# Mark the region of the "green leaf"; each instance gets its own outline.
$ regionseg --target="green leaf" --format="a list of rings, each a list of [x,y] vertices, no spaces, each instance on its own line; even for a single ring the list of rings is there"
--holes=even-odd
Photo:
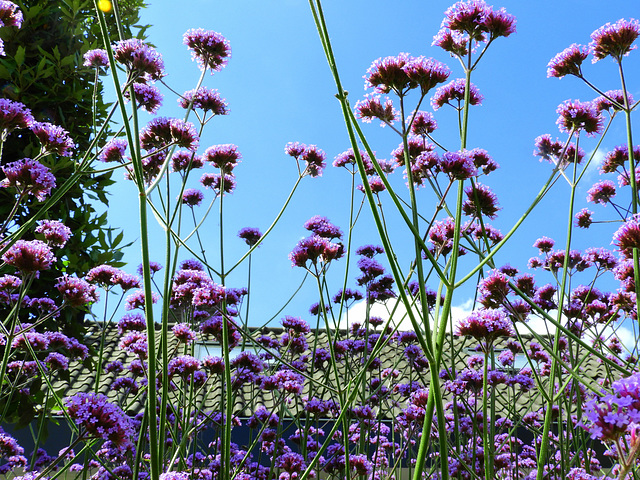
[[[24,63],[26,52],[25,47],[21,45],[20,44],[17,49],[14,59],[16,63],[18,66],[22,66]]]

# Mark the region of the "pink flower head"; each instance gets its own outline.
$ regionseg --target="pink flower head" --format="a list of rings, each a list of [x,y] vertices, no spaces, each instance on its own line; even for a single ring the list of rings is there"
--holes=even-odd
[[[75,277],[65,275],[58,278],[55,286],[61,294],[65,303],[74,307],[84,307],[90,304],[98,301],[99,297],[96,288],[85,281]]]
[[[126,140],[117,138],[109,141],[105,145],[98,156],[98,159],[103,162],[122,162],[128,145]]]
[[[588,228],[593,222],[592,218],[593,212],[584,207],[582,210],[575,215],[576,226],[580,228]]]
[[[376,94],[367,94],[363,100],[359,100],[355,106],[355,112],[357,117],[368,123],[374,118],[381,120],[381,126],[391,125],[398,119],[399,115],[397,111],[393,107],[392,101],[387,97],[381,98],[381,96]]]
[[[247,245],[251,247],[259,241],[262,236],[262,234],[259,229],[251,227],[246,227],[241,229],[238,233],[238,237],[244,240]]]
[[[465,0],[456,3],[447,9],[440,30],[434,39],[434,44],[457,56],[467,55],[467,43],[487,41],[487,34],[491,40],[502,36],[507,37],[516,31],[516,19],[503,8],[496,10],[489,6],[482,0]]]
[[[210,69],[212,74],[222,69],[227,63],[231,55],[231,49],[228,40],[220,34],[213,31],[208,31],[201,28],[197,29],[190,29],[183,35],[184,43],[192,51],[192,59],[197,61],[201,70]]]
[[[186,380],[193,376],[196,371],[200,369],[200,362],[194,357],[187,355],[182,355],[170,360],[168,367],[168,372],[169,378],[173,378],[174,376],[178,376],[185,380]]]
[[[189,344],[193,343],[196,339],[196,333],[191,329],[187,323],[180,323],[172,326],[172,332],[178,341],[182,343]]]
[[[438,88],[435,92],[431,100],[431,104],[434,110],[441,108],[444,104],[448,104],[459,110],[462,108],[465,96],[465,79],[456,79],[443,86]],[[481,105],[483,98],[478,89],[474,84],[470,84],[470,105]]]
[[[165,147],[172,144],[193,151],[197,150],[199,139],[198,135],[193,124],[179,119],[171,119],[163,117],[156,117],[147,124],[142,130],[140,134],[140,140],[142,148],[148,151]]]
[[[404,69],[411,57],[406,53],[401,53],[397,56],[390,56],[375,60],[368,70],[365,76],[365,89],[374,88],[376,92],[386,94],[393,90],[396,94],[401,95],[405,94],[408,90],[417,86],[417,83],[411,80]]]
[[[132,422],[119,407],[109,402],[105,395],[90,393],[80,393],[65,399],[68,414],[77,425],[81,426],[88,435],[108,440],[117,448],[123,449],[131,444],[131,440],[135,435]]]
[[[612,244],[618,247],[622,255],[626,258],[633,258],[632,254],[633,248],[640,248],[640,218],[636,215],[624,223],[614,234]]]
[[[194,109],[199,109],[206,112],[210,112],[214,115],[226,115],[229,113],[227,101],[221,97],[217,90],[206,87],[201,87],[196,90],[190,90],[184,93],[178,100],[178,102],[182,108],[187,108],[192,103]]]
[[[341,239],[343,234],[340,228],[330,223],[330,221],[325,217],[317,215],[308,220],[304,225],[304,228],[308,230],[321,237],[332,239],[336,238]]]
[[[308,146],[299,142],[288,142],[285,146],[284,150],[286,154],[293,157],[297,159],[304,153]]]
[[[14,26],[20,29],[24,19],[21,11],[15,3],[7,0],[2,0],[0,3],[0,26]]]
[[[319,261],[326,263],[342,257],[344,253],[344,246],[340,243],[334,243],[326,238],[317,235],[313,235],[300,241],[288,257],[292,260],[292,265],[305,268],[308,261],[315,265]]]
[[[613,182],[609,180],[605,180],[596,183],[587,193],[587,201],[591,203],[599,203],[605,206],[616,194],[616,190],[615,186]]]
[[[132,331],[125,334],[118,344],[120,349],[138,356],[139,357],[144,360],[148,357],[148,346],[146,333],[142,331]]]
[[[567,100],[559,105],[556,111],[559,115],[557,122],[560,131],[569,133],[573,131],[583,130],[588,136],[594,136],[602,131],[603,127],[603,120],[601,115],[592,102],[581,102],[577,100]]]
[[[356,157],[353,148],[349,148],[349,149],[336,156],[332,165],[335,167],[344,167],[351,171],[357,164]],[[359,153],[365,168],[365,173],[368,175],[375,173],[372,161],[368,155],[364,150],[359,150]],[[352,168],[346,167],[348,166]]]
[[[588,57],[588,48],[577,44],[572,44],[572,45],[556,55],[548,64],[547,77],[552,77],[561,78],[567,75],[581,76],[581,63]]]
[[[477,182],[475,185],[467,187],[465,191],[467,198],[462,207],[463,212],[465,215],[476,216],[485,215],[492,220],[496,217],[497,211],[501,209],[498,205],[496,195],[492,192],[490,188]]]
[[[500,310],[492,309],[482,309],[473,312],[467,317],[459,322],[457,329],[457,335],[464,336],[470,336],[480,341],[485,341],[489,344],[500,337],[507,337],[515,335],[510,320],[508,320],[506,313]]]
[[[450,152],[452,151],[443,153],[440,162],[440,170],[444,173],[449,175],[452,180],[464,180],[476,175],[477,175],[477,170],[470,156],[467,151],[457,152]]]
[[[237,146],[232,144],[225,144],[223,145],[216,145],[208,148],[203,155],[203,159],[221,170],[221,173],[230,174],[242,157],[241,153],[239,151]]]
[[[22,103],[13,101],[4,98],[0,98],[0,130],[5,136],[6,132],[10,132],[17,128],[21,129],[30,127],[34,121],[31,111]]]
[[[153,48],[148,45],[140,39],[129,39],[117,42],[114,47],[114,57],[117,62],[124,64],[135,78],[140,77],[145,80],[153,81],[161,79],[164,75],[164,64],[162,60],[162,56]]]
[[[437,123],[435,119],[431,113],[422,111],[418,111],[415,116],[411,125],[411,134],[416,135],[425,136],[433,132],[437,129]],[[412,117],[410,114],[407,123],[408,123]]]
[[[71,229],[59,221],[51,220],[40,220],[35,230],[36,233],[43,235],[46,241],[52,246],[63,247],[70,238],[71,236]]]
[[[85,280],[90,283],[96,283],[102,286],[107,287],[115,285],[115,277],[122,271],[117,268],[106,264],[92,268],[85,276]]]
[[[37,122],[32,124],[30,128],[35,135],[39,139],[43,153],[48,154],[54,153],[63,156],[69,157],[75,147],[73,140],[69,136],[68,132],[61,127],[45,122]]]
[[[204,198],[203,194],[200,190],[196,189],[186,189],[183,194],[181,199],[182,203],[190,207],[199,206]]]
[[[6,178],[0,182],[0,187],[6,188],[11,187],[15,188],[20,195],[33,195],[40,201],[44,200],[50,194],[51,190],[56,184],[55,177],[48,168],[39,162],[29,158],[25,158],[20,160],[6,164],[2,168]]]
[[[404,65],[403,69],[410,81],[417,84],[421,90],[421,94],[425,95],[438,84],[447,80],[451,72],[446,65],[432,58],[421,57],[410,57],[408,62]]]
[[[144,310],[146,305],[145,304],[145,294],[144,290],[140,289],[127,297],[125,303],[125,309],[128,310],[140,309]],[[156,304],[159,299],[159,295],[152,291],[152,303]]]
[[[591,52],[594,57],[593,63],[610,55],[615,59],[619,61],[632,50],[637,47],[631,46],[640,33],[640,21],[633,19],[621,19],[613,24],[608,23],[598,29],[591,34],[592,41],[589,45]]]
[[[202,168],[204,165],[204,161],[202,157],[190,151],[181,150],[174,153],[171,158],[172,167],[173,171],[178,172],[187,172],[196,169]]]
[[[44,242],[37,240],[28,241],[22,240],[18,240],[2,255],[2,260],[23,273],[34,273],[44,270],[48,270],[56,259],[52,252],[50,247]]]
[[[624,95],[622,90],[609,90],[603,95],[592,100],[598,111],[608,110],[607,111],[613,110],[614,113],[623,109],[625,105]],[[633,105],[635,102],[633,95],[627,91],[627,102],[629,106]]]
[[[305,150],[301,156],[301,159],[307,164],[304,173],[312,177],[317,177],[322,176],[322,172],[326,165],[325,161],[326,157],[325,153],[315,145],[309,145]]]
[[[102,49],[93,49],[88,51],[83,55],[84,61],[83,66],[94,68],[100,68],[109,66],[109,59],[106,50]]]
[[[629,153],[628,146],[625,144],[614,147],[614,149],[606,154],[601,166],[601,173],[612,173],[618,171],[619,168],[624,167],[629,160]],[[636,163],[640,162],[640,144],[633,147],[633,157]]]
[[[163,96],[159,89],[153,85],[141,83],[134,83],[133,85],[134,95],[137,106],[143,109],[150,114],[155,114],[162,104]],[[123,93],[126,100],[130,100],[130,89],[126,89]]]
[[[199,182],[206,188],[211,188],[219,196],[222,192],[231,194],[235,190],[236,184],[235,177],[231,174],[223,174],[225,175],[218,174],[204,173]]]

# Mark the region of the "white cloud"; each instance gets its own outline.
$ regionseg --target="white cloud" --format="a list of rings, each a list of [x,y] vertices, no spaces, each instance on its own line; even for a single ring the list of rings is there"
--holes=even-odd
[[[392,317],[391,326],[398,326],[399,331],[414,330],[414,329],[404,304],[397,299],[390,299],[383,303],[374,303],[371,307],[370,316],[376,316],[381,318],[385,321]],[[361,323],[364,322],[366,311],[366,301],[363,300],[354,304],[349,310],[340,323],[340,328],[346,328],[353,322]],[[453,325],[456,325],[460,319],[464,318],[470,314],[472,310],[473,300],[469,299],[464,302],[456,306],[452,306],[451,313]],[[420,313],[416,307],[413,308],[414,316],[420,322]],[[447,329],[449,332],[451,323],[452,322],[448,322]]]

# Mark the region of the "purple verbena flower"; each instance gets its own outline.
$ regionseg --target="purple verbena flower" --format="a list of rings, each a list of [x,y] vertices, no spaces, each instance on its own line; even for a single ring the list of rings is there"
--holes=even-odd
[[[172,326],[172,332],[178,341],[182,343],[189,344],[195,342],[196,338],[196,333],[190,328],[189,324],[185,323],[180,323]]]
[[[347,302],[351,300],[357,301],[362,299],[363,295],[359,291],[348,288],[346,290],[341,289],[334,295],[332,299],[334,303],[338,304],[342,302]]]
[[[68,370],[69,364],[69,359],[64,355],[57,352],[50,352],[44,360],[45,363],[51,371],[61,370],[64,371]]]
[[[3,98],[0,98],[0,131],[4,140],[8,133],[15,129],[21,129],[28,128],[33,124],[34,120],[30,110],[22,103]]]
[[[408,63],[411,57],[406,53],[401,53],[397,56],[391,56],[375,60],[369,68],[365,76],[365,89],[374,88],[377,93],[388,93],[392,91],[399,95],[404,95],[408,90],[417,86],[416,82],[411,80],[403,67]]]
[[[120,349],[133,354],[144,360],[148,357],[148,346],[146,333],[139,331],[130,331],[123,336],[118,344]]]
[[[145,295],[144,290],[140,289],[128,296],[125,301],[125,310],[129,310],[140,309],[145,310]],[[152,303],[156,304],[159,299],[159,295],[152,291]]]
[[[83,56],[84,59],[83,66],[93,68],[100,68],[109,66],[109,59],[106,50],[102,49],[93,49],[86,52]]]
[[[334,161],[332,165],[335,167],[347,167],[347,164],[353,168],[347,168],[351,171],[354,171],[355,167],[357,164],[356,157],[353,148],[349,148],[349,149],[335,157]],[[361,158],[365,168],[365,173],[368,175],[375,173],[375,169],[371,160],[367,153],[363,150],[359,150],[359,154]]]
[[[444,104],[448,104],[457,109],[460,110],[464,101],[465,95],[465,87],[466,83],[464,79],[456,79],[437,89],[434,94],[431,100],[431,104],[434,110],[441,108]],[[470,84],[470,105],[481,105],[483,98],[478,89],[474,84]]]
[[[468,316],[460,321],[456,330],[457,335],[464,336],[470,336],[479,341],[487,342],[487,344],[491,344],[495,339],[505,336],[512,336],[514,333],[513,328],[505,313],[501,310],[489,309],[482,309],[473,312]]]
[[[194,357],[187,355],[181,355],[172,359],[171,359],[168,365],[168,372],[169,378],[176,376],[180,377],[184,380],[190,379],[200,368],[200,362]]]
[[[500,210],[496,197],[489,187],[476,183],[475,185],[467,187],[465,191],[467,198],[462,207],[463,213],[466,215],[474,216],[485,215],[491,219],[495,218],[498,210]]]
[[[98,159],[103,162],[122,162],[124,158],[127,147],[127,141],[123,139],[116,139],[109,140],[105,145],[98,156]]]
[[[3,254],[2,259],[5,263],[12,266],[24,274],[33,273],[44,270],[48,270],[56,259],[52,252],[50,247],[45,243],[38,240],[27,241],[23,240],[18,240]]]
[[[66,275],[58,278],[56,282],[55,287],[61,294],[65,303],[73,307],[84,307],[89,305],[89,304],[97,302],[99,298],[96,288],[88,283],[84,280]]]
[[[117,275],[124,272],[119,269],[110,265],[100,265],[91,269],[85,276],[85,280],[90,283],[96,283],[106,288],[115,285],[115,279]]]
[[[552,77],[561,78],[567,75],[581,76],[581,64],[587,57],[589,53],[588,48],[574,43],[570,46],[558,54],[549,62],[547,72],[547,77]]]
[[[472,159],[468,153],[468,151],[462,151],[456,152],[450,151],[443,154],[440,161],[440,170],[444,173],[450,176],[451,180],[464,180],[477,175],[477,169],[474,164]]]
[[[239,151],[237,146],[232,144],[225,144],[223,145],[216,145],[208,148],[203,155],[203,159],[221,170],[221,173],[230,174],[242,157],[241,153]]]
[[[154,115],[162,105],[163,96],[159,89],[153,85],[141,83],[134,83],[133,86],[134,94],[137,105],[142,108],[147,112]],[[130,101],[130,89],[126,89],[123,93],[125,99]]]
[[[282,320],[282,324],[284,328],[295,335],[302,335],[310,332],[310,328],[307,322],[301,318],[289,316],[285,316]]]
[[[303,225],[305,229],[309,230],[314,234],[324,238],[333,239],[337,238],[338,239],[342,239],[342,232],[340,228],[330,223],[330,221],[325,217],[317,215],[311,218]]]
[[[126,313],[118,322],[118,331],[121,335],[131,331],[135,331],[142,332],[146,330],[146,320],[143,314],[139,313]]]
[[[148,151],[162,148],[174,144],[180,147],[193,151],[197,149],[199,141],[198,135],[193,124],[179,119],[171,119],[163,117],[156,117],[145,126],[140,133],[140,140],[142,148]]]
[[[50,170],[39,162],[28,158],[23,159],[8,163],[1,167],[6,177],[0,184],[2,188],[12,187],[16,189],[19,195],[31,195],[35,196],[37,200],[42,201],[49,195],[51,191],[56,185],[55,177]]]
[[[381,126],[391,125],[399,118],[399,114],[393,107],[392,100],[387,97],[382,98],[379,94],[367,94],[364,99],[356,102],[355,109],[356,117],[362,119],[364,122],[369,123],[375,118],[381,120]]]
[[[0,3],[0,26],[14,26],[18,28],[21,28],[23,20],[24,20],[22,12],[15,3],[7,0],[2,0]]]
[[[162,60],[162,56],[153,48],[148,45],[140,39],[128,39],[117,42],[114,46],[114,57],[116,61],[123,64],[129,69],[131,76],[135,79],[140,78],[144,80],[154,81],[161,79],[164,75],[164,64]]]
[[[425,95],[438,84],[447,80],[451,72],[446,65],[432,58],[421,57],[410,57],[402,69],[405,73],[410,81],[420,87],[421,91],[421,95]]]
[[[575,215],[576,226],[580,228],[588,228],[593,222],[592,218],[593,212],[584,207],[582,210]]]
[[[623,56],[628,55],[630,51],[637,47],[631,46],[640,33],[640,21],[633,19],[621,19],[613,24],[608,23],[598,29],[591,34],[591,41],[589,45],[590,50],[594,58],[594,63],[608,56],[612,56],[616,61],[621,61]]]
[[[534,242],[533,247],[539,249],[540,253],[549,253],[552,249],[555,244],[555,241],[549,237],[543,236]]]
[[[636,215],[625,222],[614,234],[612,243],[620,249],[620,251],[624,258],[632,258],[633,256],[632,252],[634,248],[640,248],[640,217]]]
[[[305,268],[308,261],[315,265],[319,261],[326,263],[341,258],[344,253],[344,248],[342,244],[332,242],[325,238],[315,234],[300,241],[289,255],[292,265]]]
[[[63,156],[70,157],[75,146],[73,140],[69,137],[69,133],[61,127],[45,122],[34,122],[30,128],[40,142],[43,155],[54,153]]]
[[[110,441],[113,446],[119,449],[125,449],[131,444],[131,440],[135,435],[131,419],[125,415],[121,409],[108,401],[107,397],[101,394],[87,393],[79,393],[71,397],[66,397],[65,402],[68,414],[75,423],[83,428],[85,434]]]
[[[302,154],[300,158],[307,164],[303,174],[307,174],[312,177],[317,177],[322,176],[322,172],[326,165],[325,161],[326,157],[325,153],[315,145],[309,145]]]
[[[592,102],[581,102],[577,100],[567,100],[559,105],[556,111],[559,115],[557,122],[560,131],[568,133],[575,131],[582,130],[589,136],[594,136],[602,131],[603,127],[603,120],[601,115]]]
[[[613,182],[609,180],[604,180],[599,182],[598,182],[589,189],[587,193],[587,201],[591,203],[599,203],[605,206],[616,194],[616,190],[615,186]]]
[[[237,236],[245,241],[246,244],[250,247],[254,246],[260,239],[263,236],[259,229],[251,227],[244,227],[239,231]]]
[[[600,113],[601,112],[606,109],[609,113],[612,109],[613,114],[625,108],[625,100],[623,91],[618,89],[619,90],[610,90],[605,92],[605,94],[600,96],[592,101]],[[627,91],[627,102],[629,106],[633,105],[635,102],[633,95]]]
[[[416,116],[410,115],[407,120],[407,125],[413,116],[413,121],[411,124],[411,134],[416,135],[424,136],[428,135],[437,129],[437,123],[434,117],[430,112],[419,111],[414,115]]]
[[[183,193],[181,199],[182,203],[190,207],[199,206],[204,199],[204,195],[200,190],[196,189],[186,189]]]
[[[212,74],[221,70],[227,63],[231,55],[231,49],[228,40],[218,33],[213,31],[210,31],[200,28],[198,29],[191,29],[186,32],[183,37],[184,43],[192,51],[192,59],[197,61],[201,70],[209,68]]]
[[[200,109],[206,112],[210,112],[214,115],[227,115],[229,112],[228,105],[225,100],[220,95],[217,90],[202,86],[196,90],[190,90],[184,93],[178,100],[178,102],[182,108],[186,108],[192,103],[194,109]]]
[[[35,230],[36,233],[43,235],[46,241],[52,246],[63,247],[70,238],[71,236],[71,229],[61,222],[54,220],[40,220]]]
[[[212,189],[218,195],[226,193],[231,193],[235,190],[236,184],[235,177],[231,174],[216,174],[206,173],[201,176],[200,182],[204,187]]]

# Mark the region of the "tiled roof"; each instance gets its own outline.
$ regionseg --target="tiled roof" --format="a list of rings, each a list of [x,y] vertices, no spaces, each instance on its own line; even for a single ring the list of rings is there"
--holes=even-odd
[[[314,369],[311,377],[307,376],[302,396],[337,400],[339,390],[344,394],[356,390],[357,405],[367,403],[373,393],[369,388],[372,379],[385,376],[380,374],[385,368],[387,373],[395,370],[399,372],[398,377],[388,376],[382,382],[391,390],[400,385],[415,381],[428,386],[430,374],[427,367],[422,370],[411,367],[405,354],[405,347],[393,338],[379,353],[380,362],[364,375],[364,381],[356,387],[354,379],[361,370],[362,358],[360,354],[348,352],[336,372],[329,368],[322,370]],[[119,349],[120,335],[115,324],[105,324],[93,323],[88,325],[85,344],[95,351],[94,359],[98,359],[98,353],[102,347],[104,364],[118,360],[128,367],[136,356]],[[281,401],[280,392],[265,390],[255,381],[244,385],[235,392],[233,413],[240,417],[249,417],[260,404],[270,408]],[[506,416],[509,411],[522,415],[543,405],[541,397],[535,388],[525,393],[518,393],[517,389],[500,385],[496,389],[496,416]],[[97,365],[90,365],[86,362],[71,367],[69,383],[60,381],[54,385],[55,390],[63,389],[62,396],[70,396],[77,393],[96,391]],[[143,410],[144,400],[141,395],[126,395],[110,389],[117,377],[127,374],[108,373],[102,370],[97,391],[104,394],[121,405],[125,411],[133,415]],[[450,366],[453,357],[456,371],[465,370],[468,357],[477,353],[472,350],[477,343],[470,339],[448,335],[445,343],[442,365]],[[220,409],[223,394],[221,377],[211,375],[203,387],[196,390],[194,405],[204,413]],[[266,328],[250,329],[246,338],[247,351],[264,354],[266,350],[258,346],[257,339],[263,335],[281,343],[287,332],[282,328]],[[592,380],[594,385],[605,376],[605,367],[594,357],[590,356],[582,363],[580,371],[583,376]],[[326,330],[305,334],[309,347],[304,354],[309,358],[314,358],[314,348],[329,348],[329,335]],[[378,405],[382,417],[393,418],[405,405],[401,402],[384,407]],[[177,354],[186,353],[184,344],[180,344],[169,331],[168,351]],[[169,403],[176,405],[185,404],[184,392],[179,388],[170,392]],[[289,400],[287,407],[292,413],[303,406],[298,396],[298,401]],[[279,367],[277,362],[269,362],[263,375],[272,374]],[[349,338],[346,331],[332,332],[331,338]],[[495,352],[505,349],[505,341],[498,341],[495,346]],[[158,325],[156,331],[156,346],[160,345],[161,333]],[[206,352],[204,344],[200,343],[199,348]],[[208,342],[209,346],[216,346],[215,342]]]

